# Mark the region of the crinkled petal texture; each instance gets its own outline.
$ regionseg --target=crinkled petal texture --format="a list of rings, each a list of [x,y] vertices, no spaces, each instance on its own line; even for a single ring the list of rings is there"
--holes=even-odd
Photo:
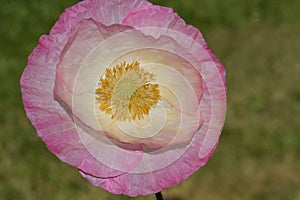
[[[144,0],[86,0],[66,10],[52,29],[49,35],[41,37],[38,45],[30,56],[21,79],[22,96],[27,115],[36,129],[39,136],[59,159],[76,167],[82,175],[95,185],[103,188],[113,193],[134,196],[156,193],[185,179],[206,163],[216,148],[225,118],[226,100],[225,71],[222,65],[208,48],[200,32],[195,28],[186,24],[181,18],[170,9],[154,5]],[[110,113],[100,108],[110,104],[128,109],[128,105],[110,94],[105,97],[112,100],[100,107],[95,92],[104,79],[110,76],[106,74],[107,70],[124,63],[132,63],[139,62],[140,71],[147,75],[153,74],[152,84],[157,86],[159,93],[155,105],[145,111],[145,107],[141,107],[145,115],[141,119],[123,120],[115,119]],[[136,103],[138,109],[141,102],[145,104],[145,97],[141,95]],[[131,74],[130,78],[138,77],[142,80],[142,75]],[[144,85],[146,91],[150,91],[148,83]],[[114,89],[113,82],[110,88]]]

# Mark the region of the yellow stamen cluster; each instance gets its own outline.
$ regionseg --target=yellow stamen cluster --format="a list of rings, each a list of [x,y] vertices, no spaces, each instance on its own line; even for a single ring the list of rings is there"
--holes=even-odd
[[[129,120],[143,119],[144,115],[148,115],[151,108],[156,105],[160,96],[160,93],[158,88],[158,84],[151,84],[150,82],[155,80],[155,75],[146,71],[140,67],[140,65],[137,61],[130,64],[123,63],[112,68],[106,68],[105,74],[100,78],[98,87],[96,90],[96,101],[100,104],[99,109],[105,112],[110,115],[112,119],[123,121]]]

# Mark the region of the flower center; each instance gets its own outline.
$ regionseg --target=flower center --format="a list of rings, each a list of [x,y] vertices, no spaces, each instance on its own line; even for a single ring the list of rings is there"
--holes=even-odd
[[[137,61],[130,64],[123,63],[112,68],[106,68],[105,74],[100,78],[96,92],[96,100],[99,105],[99,109],[105,112],[110,115],[112,119],[116,119],[122,121],[130,120],[143,119],[144,115],[148,115],[151,108],[156,105],[160,96],[160,93],[158,88],[158,84],[151,84],[150,82],[155,80],[155,75],[146,71],[140,67],[140,65]]]

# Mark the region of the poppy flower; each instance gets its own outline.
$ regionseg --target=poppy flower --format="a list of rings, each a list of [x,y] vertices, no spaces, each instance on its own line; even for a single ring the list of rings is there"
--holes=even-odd
[[[156,193],[185,179],[205,164],[216,148],[224,121],[226,104],[225,70],[223,66],[211,52],[199,31],[192,26],[186,24],[172,9],[154,5],[144,0],[85,0],[65,10],[48,35],[42,35],[38,45],[29,57],[28,62],[21,79],[22,97],[26,113],[36,130],[38,135],[59,159],[77,168],[82,175],[92,183],[113,193],[134,196]]]

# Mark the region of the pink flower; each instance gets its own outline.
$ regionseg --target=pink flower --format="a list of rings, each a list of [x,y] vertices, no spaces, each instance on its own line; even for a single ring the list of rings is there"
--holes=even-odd
[[[158,192],[185,179],[206,163],[216,148],[224,121],[226,105],[225,71],[222,65],[209,49],[200,32],[195,28],[187,24],[171,9],[154,5],[144,0],[85,0],[66,10],[54,26],[49,34],[41,37],[38,45],[29,57],[28,62],[21,79],[21,84],[24,106],[28,117],[37,131],[38,136],[45,142],[49,150],[61,160],[77,168],[83,176],[95,185],[117,194],[125,194],[131,196],[144,195]]]

